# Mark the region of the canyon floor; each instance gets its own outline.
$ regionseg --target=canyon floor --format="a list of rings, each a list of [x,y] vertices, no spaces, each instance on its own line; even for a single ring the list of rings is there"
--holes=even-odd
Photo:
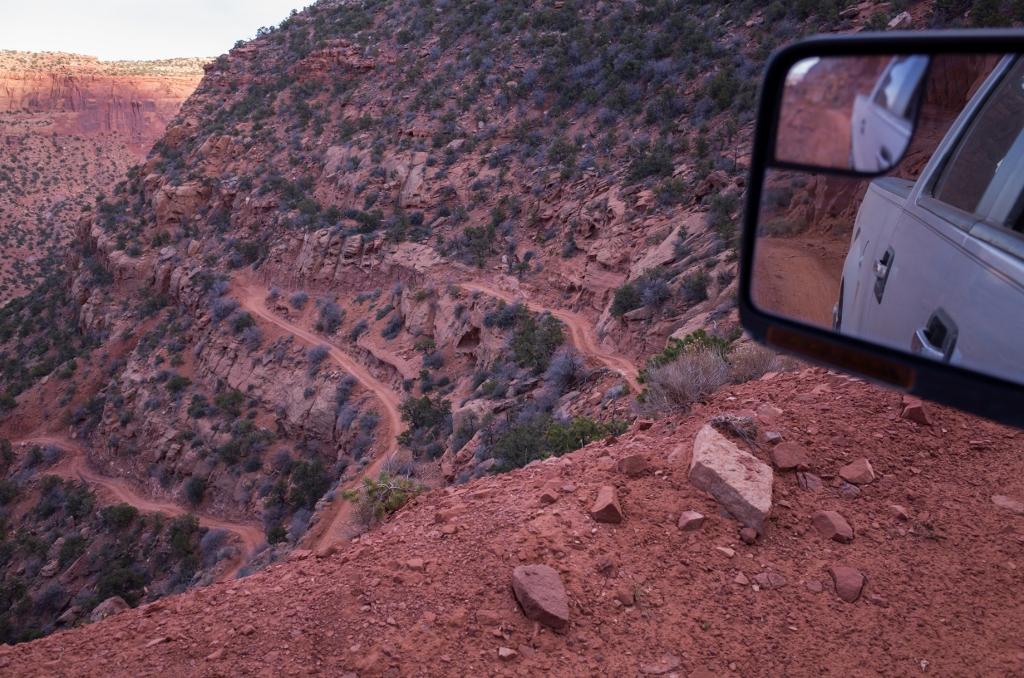
[[[1013,593],[1021,584],[1024,518],[998,497],[1024,494],[1018,466],[1022,434],[945,408],[926,405],[928,425],[903,418],[901,395],[815,368],[724,389],[686,416],[635,426],[624,435],[520,470],[426,493],[377,530],[344,544],[315,551],[297,550],[288,561],[241,580],[221,583],[116,615],[97,624],[0,651],[0,668],[13,675],[309,675],[534,675],[545,671],[564,674],[734,675],[1008,675],[1024,671],[1024,646],[1017,630],[1024,621],[1024,602]],[[738,537],[737,524],[686,479],[695,432],[713,415],[755,410],[762,434],[769,430],[808,449],[811,476],[775,472],[774,505],[763,536],[749,546]],[[558,634],[525,618],[509,586],[514,566],[550,564],[565,582],[570,608],[568,628]],[[615,486],[626,518],[618,526],[594,522],[587,513],[598,487]],[[828,542],[811,525],[811,515],[824,508],[839,511],[855,530],[851,543]],[[856,568],[867,580],[854,604],[837,598],[829,570],[838,564]],[[877,478],[855,487],[839,479],[837,469],[860,456],[869,459]],[[617,471],[617,460],[639,454],[647,460],[647,470],[633,478]],[[676,521],[688,509],[708,515],[700,531],[681,532]],[[543,505],[539,497],[554,484],[559,489],[552,503]],[[764,445],[754,444],[751,453],[766,459]]]

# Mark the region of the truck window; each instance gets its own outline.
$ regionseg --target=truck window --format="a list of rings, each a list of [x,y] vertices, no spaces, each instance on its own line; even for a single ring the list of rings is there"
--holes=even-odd
[[[874,102],[896,116],[903,119],[908,120],[912,117],[911,103],[915,100],[914,95],[920,84],[928,62],[927,57],[917,56],[895,57],[885,74],[883,80],[878,87]]]
[[[948,158],[933,188],[933,196],[938,200],[969,213],[974,213],[994,176],[1024,127],[1024,60],[1018,59],[998,84],[973,119]]]

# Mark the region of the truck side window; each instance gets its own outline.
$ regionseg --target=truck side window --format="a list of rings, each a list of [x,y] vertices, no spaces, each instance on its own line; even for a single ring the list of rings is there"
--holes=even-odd
[[[936,199],[969,213],[975,212],[985,192],[1011,147],[1024,127],[1024,59],[1018,59],[995,88],[991,95],[969,124],[966,133],[962,135],[957,146],[949,156],[933,189],[933,195]]]

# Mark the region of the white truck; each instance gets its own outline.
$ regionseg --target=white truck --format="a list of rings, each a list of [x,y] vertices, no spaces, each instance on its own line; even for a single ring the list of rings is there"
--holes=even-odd
[[[872,181],[858,210],[833,317],[834,328],[841,333],[1020,382],[1024,380],[1024,57],[1011,56],[1002,59],[964,108],[915,182],[889,176]]]

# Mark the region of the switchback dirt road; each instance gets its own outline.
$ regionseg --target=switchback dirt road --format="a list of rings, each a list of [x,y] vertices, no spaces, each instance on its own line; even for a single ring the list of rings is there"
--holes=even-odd
[[[628,358],[606,352],[601,349],[591,323],[578,314],[567,310],[547,308],[522,296],[500,288],[485,282],[461,282],[459,286],[468,291],[477,291],[503,300],[507,303],[522,303],[535,312],[548,312],[568,327],[570,343],[582,354],[599,362],[622,376],[635,394],[642,391],[642,387],[638,379],[639,375],[636,367]]]
[[[104,476],[88,466],[86,450],[79,442],[63,437],[51,435],[41,435],[12,440],[14,445],[53,445],[68,452],[64,459],[47,472],[68,479],[78,479],[91,486],[102,499],[110,503],[126,503],[145,513],[158,513],[173,517],[190,514],[195,515],[201,527],[223,530],[233,534],[241,541],[242,552],[232,567],[227,569],[223,578],[228,579],[234,577],[258,546],[265,542],[264,532],[257,524],[231,521],[191,511],[174,503],[156,500],[138,493],[126,479]]]
[[[376,477],[386,461],[399,450],[397,438],[403,427],[399,408],[401,401],[400,395],[375,377],[356,359],[330,343],[327,339],[288,321],[272,312],[265,304],[267,290],[260,286],[235,280],[235,289],[242,307],[265,322],[272,324],[310,346],[326,346],[329,357],[376,397],[381,405],[386,428],[384,435],[384,447],[367,467],[359,478],[349,483],[349,488],[358,486],[364,477]],[[352,519],[354,508],[352,503],[343,499],[339,491],[331,506],[324,512],[318,525],[307,538],[307,543],[318,548],[344,539],[344,528]]]

